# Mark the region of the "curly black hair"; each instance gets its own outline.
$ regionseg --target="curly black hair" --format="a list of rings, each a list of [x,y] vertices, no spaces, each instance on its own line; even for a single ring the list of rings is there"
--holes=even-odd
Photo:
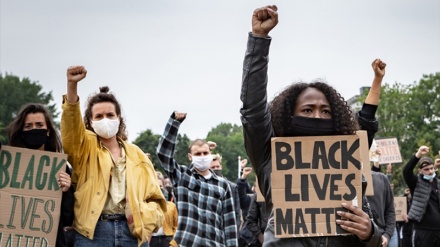
[[[100,88],[100,92],[89,97],[87,103],[85,113],[83,119],[86,129],[94,132],[91,122],[92,118],[93,118],[92,113],[92,109],[95,104],[104,102],[108,102],[114,104],[116,113],[120,117],[120,122],[119,129],[116,135],[126,142],[127,138],[126,126],[125,121],[121,114],[121,108],[120,104],[113,93],[109,93],[109,86],[104,86]]]
[[[281,137],[288,136],[288,132],[291,124],[291,118],[297,102],[298,97],[306,88],[315,88],[323,93],[328,101],[329,102],[332,114],[332,118],[337,135],[349,135],[354,134],[359,128],[357,123],[353,116],[350,108],[344,99],[334,88],[323,82],[317,81],[309,83],[302,82],[298,83],[294,83],[287,87],[270,102],[269,106],[272,119],[272,124],[276,136]]]

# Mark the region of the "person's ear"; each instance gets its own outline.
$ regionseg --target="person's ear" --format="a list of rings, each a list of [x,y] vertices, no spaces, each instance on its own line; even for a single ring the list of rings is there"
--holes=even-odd
[[[192,161],[192,157],[190,153],[187,154],[189,160]]]

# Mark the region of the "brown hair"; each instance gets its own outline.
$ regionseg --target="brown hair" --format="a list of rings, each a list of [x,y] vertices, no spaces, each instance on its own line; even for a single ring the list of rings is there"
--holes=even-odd
[[[26,148],[22,138],[23,128],[25,123],[25,119],[28,114],[33,113],[42,113],[44,116],[49,134],[46,141],[45,146],[45,151],[60,152],[62,151],[62,145],[61,141],[60,136],[56,128],[49,111],[45,105],[38,103],[29,103],[22,106],[14,120],[8,125],[7,130],[8,137],[10,146]]]
[[[190,143],[188,150],[188,153],[191,153],[191,148],[194,146],[201,146],[205,145],[205,144],[209,146],[209,144],[207,143],[208,142],[202,139],[198,139],[194,140],[194,141]]]

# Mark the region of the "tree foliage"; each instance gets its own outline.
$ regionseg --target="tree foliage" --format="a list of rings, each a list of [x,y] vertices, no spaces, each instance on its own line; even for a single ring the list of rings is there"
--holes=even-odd
[[[218,153],[222,155],[223,175],[231,181],[235,182],[238,176],[238,157],[246,158],[246,152],[244,147],[242,126],[235,125],[228,123],[222,123],[211,129],[207,136],[207,140],[216,142],[217,146],[213,153]],[[248,179],[253,181],[253,176]]]
[[[8,74],[0,74],[0,141],[4,143],[8,142],[5,129],[8,125],[15,117],[22,105],[29,103],[41,103],[46,105],[49,109],[54,120],[60,115],[56,111],[56,104],[49,104],[53,99],[52,92],[46,93],[42,91],[42,87],[38,82],[34,82],[27,78],[20,79],[19,77]]]
[[[159,170],[163,172],[163,170],[161,166],[158,157],[157,159],[156,151],[161,135],[152,133],[152,130],[149,129],[139,134],[140,135],[132,142],[142,149],[145,153],[149,153],[151,155],[152,161],[154,165],[156,170]],[[176,147],[174,157],[177,162],[181,164],[185,165],[189,163],[187,156],[187,152],[190,141],[186,134],[182,135],[178,133]]]
[[[396,137],[399,143],[403,164],[393,164],[393,178],[392,182],[395,186],[395,193],[400,195],[407,186],[403,180],[402,170],[407,161],[412,157],[421,145],[429,146],[431,151],[429,155],[434,158],[438,156],[438,152],[440,149],[440,73],[435,74],[426,75],[419,81],[409,85],[398,83],[391,85],[385,84],[382,88],[380,101],[376,116],[379,122],[379,130],[376,135],[377,138],[386,137]]]

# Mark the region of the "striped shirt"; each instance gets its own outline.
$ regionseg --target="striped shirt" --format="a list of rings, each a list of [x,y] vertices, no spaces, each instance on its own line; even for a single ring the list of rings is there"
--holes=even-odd
[[[174,239],[181,246],[224,246],[231,247],[238,246],[237,237],[237,230],[233,198],[230,187],[227,181],[213,174],[208,180],[194,170],[179,164],[173,158],[176,144],[178,129],[181,123],[171,117],[166,126],[165,131],[159,142],[157,153],[162,166],[167,173],[175,189],[176,204],[178,209],[178,227]]]

